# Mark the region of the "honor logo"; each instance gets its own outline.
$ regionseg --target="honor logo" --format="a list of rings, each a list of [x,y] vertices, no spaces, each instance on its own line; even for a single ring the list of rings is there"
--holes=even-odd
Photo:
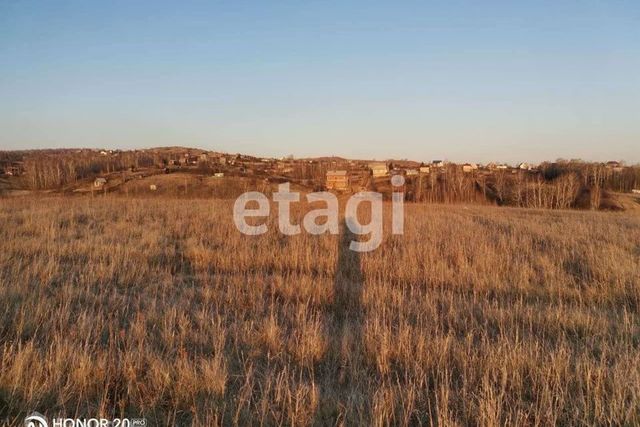
[[[147,424],[145,418],[116,418],[112,419],[100,418],[50,418],[51,426],[43,415],[37,412],[34,412],[24,419],[24,427],[145,427]]]
[[[32,414],[25,418],[24,425],[26,427],[48,427],[48,424],[46,418],[41,414],[37,412],[33,412]]]

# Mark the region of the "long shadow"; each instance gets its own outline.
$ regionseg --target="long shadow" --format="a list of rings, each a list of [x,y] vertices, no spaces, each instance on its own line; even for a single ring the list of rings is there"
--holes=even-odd
[[[334,319],[343,324],[348,323],[353,320],[361,320],[362,314],[362,305],[361,300],[364,278],[361,268],[360,253],[350,249],[350,244],[352,240],[357,240],[357,236],[353,233],[347,225],[348,218],[342,225],[341,230],[341,236],[338,251],[338,257],[334,282],[334,292],[333,311]]]
[[[356,235],[348,228],[347,219],[342,223],[334,283],[334,298],[328,314],[329,318],[327,332],[328,351],[322,364],[321,406],[316,419],[317,424],[326,425],[349,424],[349,419],[355,415],[350,409],[361,408],[367,396],[361,396],[363,389],[357,385],[362,376],[364,367],[362,357],[362,334],[364,315],[362,296],[364,278],[361,266],[360,253],[349,249],[350,242],[357,239]]]

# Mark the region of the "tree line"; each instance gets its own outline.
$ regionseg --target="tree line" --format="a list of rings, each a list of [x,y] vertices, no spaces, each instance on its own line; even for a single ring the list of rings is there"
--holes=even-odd
[[[491,203],[507,206],[556,209],[581,208],[617,208],[609,196],[611,192],[629,192],[640,187],[640,166],[613,168],[601,163],[571,163],[543,163],[536,171],[520,170],[504,170],[463,172],[459,166],[449,165],[436,172],[408,179],[407,195],[410,200],[428,203]]]
[[[162,164],[162,156],[150,152],[138,151],[119,152],[115,155],[108,154],[104,155],[94,151],[88,150],[77,151],[73,150],[35,150],[22,152],[20,156],[14,153],[13,158],[19,158],[23,162],[24,172],[21,179],[25,188],[34,190],[57,189],[84,179],[96,177],[101,174],[116,172],[145,167],[157,166]]]

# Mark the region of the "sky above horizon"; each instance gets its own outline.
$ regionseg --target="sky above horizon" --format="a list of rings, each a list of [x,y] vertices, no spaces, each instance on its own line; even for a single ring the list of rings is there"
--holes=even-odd
[[[585,1],[495,2],[321,2],[317,1],[235,2],[66,1],[62,2],[0,1],[0,150],[67,147],[134,148],[176,145],[277,157],[292,154],[298,157],[334,155],[353,158],[405,158],[420,160],[535,162],[563,157],[640,163],[640,1]]]

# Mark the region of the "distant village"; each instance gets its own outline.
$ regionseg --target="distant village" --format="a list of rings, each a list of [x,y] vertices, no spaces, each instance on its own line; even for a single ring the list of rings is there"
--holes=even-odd
[[[260,157],[178,147],[165,147],[145,150],[111,150],[77,149],[14,151],[0,152],[0,169],[3,179],[16,183],[16,187],[32,190],[111,191],[130,180],[170,174],[189,174],[229,182],[236,178],[250,179],[254,182],[271,183],[290,182],[312,191],[328,190],[338,193],[352,193],[363,191],[391,192],[390,178],[396,175],[404,175],[406,200],[431,202],[484,201],[521,206],[568,207],[582,203],[587,189],[590,200],[597,189],[640,194],[640,168],[617,161],[602,163],[589,163],[578,160],[560,160],[539,164],[521,163],[514,165],[499,163],[480,164],[472,163],[459,164],[439,159],[422,162],[407,160],[351,160],[338,157],[296,158],[289,156],[282,158]],[[161,184],[153,182],[148,185],[148,192],[158,191]]]

